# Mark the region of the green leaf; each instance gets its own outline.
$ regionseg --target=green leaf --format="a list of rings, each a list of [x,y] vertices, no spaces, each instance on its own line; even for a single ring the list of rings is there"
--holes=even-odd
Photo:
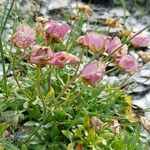
[[[9,142],[1,138],[0,139],[0,143],[2,146],[3,147],[7,149],[5,150],[20,150],[18,148]]]
[[[75,143],[71,143],[67,146],[67,150],[74,150]]]
[[[71,141],[73,137],[73,133],[67,130],[62,130],[63,135],[65,136]]]
[[[21,147],[21,150],[28,150],[26,145],[24,143]]]
[[[7,128],[9,126],[5,123],[1,123],[0,126],[0,135],[1,137]]]
[[[51,87],[50,91],[48,92],[45,98],[47,101],[52,99],[55,95],[55,92],[53,88]]]
[[[88,113],[86,113],[84,117],[83,124],[85,128],[89,128],[90,126],[90,119]]]
[[[127,148],[126,143],[125,145],[123,141],[118,139],[118,140],[113,141],[112,146],[113,149],[114,147],[114,150],[120,150],[118,149],[122,150],[120,149],[126,149]]]
[[[0,145],[0,150],[4,150],[4,147],[1,146],[1,143]]]
[[[96,138],[96,136],[95,129],[93,128],[91,129],[90,130],[87,137],[87,141],[90,143],[94,143]]]
[[[105,133],[101,134],[102,137],[106,139],[110,139],[114,137],[114,134],[112,133]]]
[[[18,128],[17,127],[19,120],[19,115],[17,114],[13,117],[12,121],[12,125],[14,128]]]
[[[81,134],[83,133],[81,133],[84,129],[83,125],[78,125],[78,128],[75,129],[74,134],[76,137],[81,137]]]
[[[29,108],[29,110],[28,111],[31,118],[33,118],[37,120],[41,115],[41,113],[38,105],[33,106],[35,107]]]

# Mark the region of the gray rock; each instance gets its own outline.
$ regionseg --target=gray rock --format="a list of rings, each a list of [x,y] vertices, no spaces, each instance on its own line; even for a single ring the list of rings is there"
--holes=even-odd
[[[150,112],[145,112],[144,114],[146,118],[150,121]]]
[[[132,101],[132,104],[139,107],[139,108],[146,109],[147,108],[146,103],[146,99],[144,98],[140,98],[142,99],[136,99]]]
[[[143,69],[150,69],[150,62],[149,62],[145,64],[142,68]]]
[[[116,8],[114,8],[109,11],[109,13],[110,15],[119,17],[130,16],[130,15],[129,11],[126,10],[124,14],[124,10],[120,7]]]
[[[48,8],[48,10],[60,9],[65,8],[69,5],[69,0],[49,0],[51,1],[47,2]]]
[[[148,80],[146,79],[148,78],[140,77],[139,73],[135,73],[132,78],[135,82],[142,84],[143,84]]]
[[[138,99],[134,99],[132,103],[137,106],[143,109],[149,109],[150,107],[150,93],[146,94],[146,96],[142,98]]]
[[[150,78],[150,69],[148,70],[149,69],[144,69],[140,71],[140,76],[143,77]]]
[[[149,79],[147,80],[145,80],[147,81],[142,83],[145,85],[150,85],[150,79]]]
[[[147,95],[146,93],[146,99],[149,104],[149,108],[150,106],[150,91]]]
[[[134,90],[133,88],[133,93],[143,94],[149,90],[150,88],[150,87],[145,86],[141,85],[137,86]]]
[[[139,57],[140,56],[136,53],[138,52],[136,52],[133,50],[129,52],[135,59],[138,59]]]
[[[112,85],[115,84],[119,83],[121,81],[115,76],[105,76],[103,80],[104,83],[107,83]]]

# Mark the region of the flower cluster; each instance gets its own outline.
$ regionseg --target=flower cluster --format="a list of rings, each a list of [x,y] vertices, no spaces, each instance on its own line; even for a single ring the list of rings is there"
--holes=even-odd
[[[25,49],[31,45],[32,43],[31,50],[31,51],[28,57],[28,62],[32,64],[35,64],[40,67],[44,67],[47,65],[52,65],[59,68],[63,68],[66,64],[76,64],[80,62],[80,60],[78,57],[66,52],[67,51],[53,52],[53,51],[50,47],[46,46],[37,45],[33,44],[35,42],[36,35],[36,31],[26,24],[21,24],[18,28],[17,30],[12,37],[12,41],[15,46],[19,48]],[[63,38],[67,33],[70,28],[71,27],[67,24],[63,24],[56,21],[50,20],[44,25],[44,29],[46,37],[48,38],[52,38],[57,42],[61,42]]]
[[[104,35],[105,34],[99,34],[94,32],[90,32],[85,35],[78,38],[77,43],[88,48],[89,49],[94,53],[102,54],[103,52],[107,53],[108,56],[111,56],[117,66],[122,69],[128,72],[135,72],[139,70],[139,68],[137,60],[132,56],[128,54],[128,48],[127,44],[122,44],[120,38],[116,36],[117,37],[112,37]],[[106,65],[100,63],[101,65],[94,63],[86,66],[83,71],[82,76],[84,80],[91,84],[95,84],[97,81],[101,80],[103,75],[104,75],[106,66],[105,68],[104,66]]]
[[[58,68],[62,68],[68,64],[78,64],[81,62],[80,58],[65,51],[60,51],[54,52],[50,45],[57,43],[62,43],[63,39],[68,33],[71,27],[67,24],[52,20],[46,20],[42,25],[44,39],[46,39],[46,41],[50,40],[50,43],[46,42],[48,44],[45,46],[36,44],[35,40],[36,38],[36,31],[29,26],[30,25],[24,24],[20,25],[17,30],[12,37],[12,41],[15,46],[19,48],[25,49],[30,46],[31,50],[28,57],[28,62],[36,65],[39,67],[44,67],[48,65],[51,65]],[[77,39],[77,44],[81,45],[85,49],[89,49],[93,53],[97,55],[102,55],[106,57],[111,58],[116,66],[125,71],[130,73],[135,72],[139,70],[139,66],[137,60],[132,56],[128,52],[128,45],[123,43],[118,36],[112,37],[107,35],[94,32],[89,32],[82,36]],[[101,81],[103,77],[106,72],[107,63],[102,61],[96,61],[98,62],[93,62],[86,64],[81,72],[81,76],[83,81],[91,85],[95,85],[97,82]],[[130,42],[135,48],[148,46],[150,41],[148,37],[142,34],[136,35],[136,33],[128,32],[131,34],[126,34],[131,38]],[[113,27],[118,25],[118,20],[106,20],[106,24]]]

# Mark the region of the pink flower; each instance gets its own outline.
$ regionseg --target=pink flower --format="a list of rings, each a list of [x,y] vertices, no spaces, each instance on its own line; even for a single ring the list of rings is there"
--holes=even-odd
[[[99,62],[97,63],[93,63],[86,65],[82,72],[82,77],[83,81],[84,81],[89,84],[92,85],[93,85],[100,81],[101,79],[102,81],[103,76],[105,73],[105,69],[106,69],[105,65]]]
[[[118,48],[122,45],[121,42],[120,38],[116,37],[112,38],[108,37],[107,39],[106,37],[105,44],[105,49],[108,54],[111,54],[112,53]]]
[[[67,24],[63,24],[53,20],[51,20],[47,23],[46,24],[44,27],[44,30],[47,36],[50,37],[55,38],[53,39],[57,42],[60,42],[62,39],[67,33],[70,29],[70,26]]]
[[[102,53],[104,51],[105,43],[106,36],[102,34],[99,34],[94,32],[90,32],[85,35],[78,38],[77,43],[82,45],[83,46],[87,46],[92,52],[96,53],[99,52],[97,53]]]
[[[51,49],[47,47],[41,47],[40,45],[37,45],[33,46],[33,47],[28,59],[30,63],[35,64],[38,66],[43,67],[44,67],[49,64],[51,59],[53,55],[53,53]]]
[[[146,35],[145,35],[140,34],[136,36],[132,39],[131,40],[131,44],[136,48],[143,47],[147,47],[150,43],[150,38]],[[133,35],[132,33],[132,37],[136,34],[134,33]]]
[[[21,24],[18,28],[17,30],[12,37],[12,42],[16,47],[25,49],[33,43],[35,39],[36,35],[36,33],[34,29],[32,29],[29,25],[25,24]]]
[[[139,66],[137,60],[130,55],[122,55],[122,57],[120,58],[118,63],[119,67],[123,69],[128,72],[134,72],[139,71]]]
[[[58,52],[54,53],[53,57],[50,63],[51,64],[59,68],[63,68],[66,64],[76,64],[80,62],[80,59],[78,57],[64,51],[60,52]]]

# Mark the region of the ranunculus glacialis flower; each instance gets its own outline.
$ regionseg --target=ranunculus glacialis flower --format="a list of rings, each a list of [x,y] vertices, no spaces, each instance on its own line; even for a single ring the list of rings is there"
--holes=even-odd
[[[65,65],[70,64],[76,64],[80,62],[80,59],[76,56],[71,54],[64,51],[60,52],[58,52],[54,53],[54,54],[50,63],[50,64],[59,68],[63,68]]]
[[[150,38],[146,35],[142,34],[138,34],[140,35],[136,35],[133,39],[131,39],[130,43],[131,41],[131,43],[135,48],[146,47],[150,44]],[[131,33],[131,37],[132,37],[137,33],[133,33],[132,35]]]
[[[34,64],[35,64],[40,67],[44,67],[49,64],[52,58],[53,54],[52,50],[48,47],[41,47],[40,45],[37,45],[33,46],[33,47],[30,54],[29,53],[29,57],[28,59],[29,63]]]
[[[64,23],[60,23],[56,21],[52,20],[51,20],[45,24],[44,29],[45,32],[47,37],[50,37],[54,39],[56,43],[57,42],[61,42],[63,38],[68,32],[70,30],[70,26],[69,25]]]
[[[102,53],[104,51],[105,47],[105,40],[107,36],[106,36],[103,34],[99,34],[95,32],[90,32],[85,35],[78,38],[77,43],[83,45],[81,46],[85,46],[87,47],[94,53]]]
[[[102,80],[103,77],[105,73],[106,68],[105,65],[100,62],[96,62],[98,63],[93,63],[86,65],[82,72],[82,76],[81,74],[83,81],[84,81],[89,84],[92,85],[94,85],[101,80]]]
[[[133,56],[129,55],[121,55],[123,56],[119,59],[118,64],[118,66],[122,69],[128,72],[135,72],[139,71],[139,67],[138,62]]]
[[[35,39],[36,35],[36,31],[33,29],[27,24],[21,24],[18,28],[16,32],[14,34],[11,39],[12,39],[12,43],[17,47],[20,48],[25,49],[33,43]]]

